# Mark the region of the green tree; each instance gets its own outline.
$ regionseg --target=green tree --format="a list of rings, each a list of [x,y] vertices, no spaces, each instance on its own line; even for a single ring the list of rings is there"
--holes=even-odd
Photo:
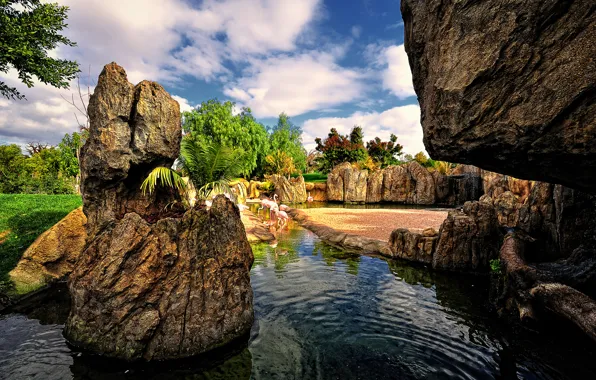
[[[403,146],[397,143],[397,135],[391,134],[389,141],[384,142],[378,137],[366,143],[366,147],[369,155],[373,160],[376,163],[382,168],[384,168],[390,165],[396,165],[400,163],[399,157],[401,154]]]
[[[59,88],[68,88],[70,80],[76,77],[79,71],[78,64],[74,61],[52,58],[48,56],[48,52],[54,49],[59,45],[75,46],[75,43],[59,33],[66,27],[67,12],[68,7],[50,3],[43,3],[39,0],[1,0],[0,5],[0,72],[6,73],[12,67],[16,69],[20,80],[31,89],[35,75],[41,82]],[[25,97],[16,88],[10,87],[0,80],[0,93],[10,99],[22,99]]]
[[[243,151],[240,174],[247,176],[251,175],[262,161],[269,151],[268,135],[265,127],[254,119],[249,108],[243,108],[240,114],[233,115],[234,103],[229,101],[223,102],[213,99],[203,103],[195,110],[183,114],[183,129],[185,133],[190,134],[197,143],[212,142],[221,146],[238,148]]]
[[[205,199],[213,194],[231,193],[230,182],[241,173],[245,153],[239,148],[230,148],[215,142],[204,139],[196,139],[188,135],[182,138],[180,156],[178,162],[178,168],[179,172],[169,168],[161,167],[155,168],[142,183],[141,190],[152,193],[157,185],[173,187],[183,190],[185,186],[181,176],[188,176],[190,181],[197,191],[197,196],[201,199]]]
[[[314,139],[317,145],[315,149],[323,155],[319,158],[320,170],[323,172],[329,172],[335,166],[344,162],[348,162],[352,163],[363,162],[367,159],[368,155],[363,143],[362,130],[359,126],[355,126],[349,136],[339,134],[335,128],[331,128],[327,138],[323,140],[319,138]]]
[[[0,193],[19,193],[23,192],[30,178],[30,173],[26,164],[27,157],[22,154],[21,149],[18,145],[13,144],[11,145],[4,145],[0,146]]]
[[[273,152],[265,158],[266,164],[265,170],[269,174],[277,174],[289,177],[297,171],[294,165],[293,159],[290,155],[283,151],[279,150]]]
[[[302,139],[301,137],[302,131],[300,127],[293,124],[285,113],[280,113],[278,120],[277,125],[271,128],[270,143],[270,151],[273,152],[282,151],[292,158],[294,166],[298,171],[302,172],[306,171],[307,153],[302,144]]]

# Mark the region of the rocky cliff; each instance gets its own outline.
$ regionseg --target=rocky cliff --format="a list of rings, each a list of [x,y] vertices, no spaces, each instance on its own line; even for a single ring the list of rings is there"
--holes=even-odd
[[[523,178],[564,184],[570,187],[596,193],[596,105],[596,6],[593,1],[544,0],[518,1],[502,1],[402,0],[401,9],[405,25],[405,48],[408,55],[415,88],[421,108],[421,118],[426,149],[434,159],[473,164],[482,168]]]
[[[140,185],[148,173],[156,166],[171,166],[178,154],[181,134],[179,105],[158,83],[144,81],[135,86],[129,83],[124,70],[114,63],[105,66],[89,104],[90,135],[82,151],[82,192],[87,223],[88,238],[86,248],[80,256],[69,279],[68,285],[72,300],[72,308],[65,329],[65,335],[72,344],[102,355],[129,360],[159,360],[185,357],[206,352],[247,334],[253,322],[252,292],[249,275],[253,257],[237,207],[223,196],[217,197],[210,209],[183,209],[177,192],[165,188],[150,195],[140,192]]]
[[[596,4],[592,1],[543,0],[519,1],[502,1],[402,0],[401,7],[405,25],[405,44],[420,105],[425,145],[432,158],[473,164],[483,168],[523,178],[560,184],[509,181],[509,177],[485,177],[485,190],[491,197],[498,222],[507,232],[499,253],[502,275],[494,277],[499,284],[499,294],[495,303],[501,312],[517,309],[520,320],[536,318],[535,309],[547,310],[571,321],[596,341],[596,306],[594,290],[596,274],[596,200],[592,194],[596,193],[596,76]]]

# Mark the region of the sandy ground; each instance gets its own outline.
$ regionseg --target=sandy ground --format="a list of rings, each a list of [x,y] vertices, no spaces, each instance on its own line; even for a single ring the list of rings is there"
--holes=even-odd
[[[383,210],[375,209],[352,209],[330,208],[312,208],[310,209],[303,209],[309,216],[312,220],[326,225],[341,231],[381,240],[387,241],[392,231],[398,228],[407,228],[412,231],[419,232],[426,228],[430,227],[434,228],[438,231],[441,224],[447,216],[447,211],[443,210],[399,209],[387,209]]]

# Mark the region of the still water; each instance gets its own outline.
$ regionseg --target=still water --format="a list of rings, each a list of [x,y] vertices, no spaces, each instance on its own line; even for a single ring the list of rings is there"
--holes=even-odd
[[[62,336],[63,325],[68,313],[68,297],[64,289],[57,289],[40,304],[0,317],[0,379],[327,379],[481,379],[504,378],[553,379],[596,379],[596,358],[593,346],[579,337],[554,331],[548,334],[507,327],[486,310],[487,282],[485,278],[436,274],[424,268],[372,257],[348,255],[323,243],[310,232],[295,226],[281,235],[276,246],[260,245],[254,247],[255,262],[250,275],[254,293],[255,322],[247,342],[222,356],[193,359],[167,365],[134,365],[101,359],[70,349]]]

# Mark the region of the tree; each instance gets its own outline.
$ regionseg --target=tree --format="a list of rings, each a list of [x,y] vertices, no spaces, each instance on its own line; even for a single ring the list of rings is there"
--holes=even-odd
[[[51,146],[49,144],[37,142],[28,142],[26,148],[25,148],[31,157],[32,156],[40,152],[45,149],[47,149]]]
[[[0,146],[0,193],[21,193],[25,188],[30,178],[30,174],[27,169],[26,162],[27,158],[22,154],[21,149],[18,145],[14,144],[10,145],[4,145]]]
[[[39,0],[2,0],[0,4],[0,72],[6,73],[12,67],[16,69],[20,80],[29,88],[33,87],[33,76],[37,77],[41,82],[59,88],[68,88],[70,80],[74,79],[79,70],[78,65],[75,61],[51,58],[47,53],[60,45],[75,46],[76,44],[59,33],[66,27],[67,11],[69,7],[48,3],[43,3]],[[0,93],[8,99],[22,99],[25,97],[16,88],[10,87],[0,80]]]
[[[431,166],[431,163],[429,163],[429,158],[423,153],[425,152],[419,152],[414,156],[414,160],[424,167],[428,167]]]
[[[366,143],[366,147],[369,155],[382,169],[390,165],[396,165],[400,163],[399,157],[402,153],[403,146],[397,143],[397,135],[391,134],[389,141],[384,142],[378,137]]]
[[[293,159],[290,155],[283,151],[278,150],[265,157],[266,163],[266,171],[269,174],[278,174],[289,177],[297,171],[294,165]]]
[[[242,169],[239,174],[247,176],[251,175],[262,161],[269,151],[268,135],[265,127],[254,119],[249,108],[243,108],[240,114],[234,115],[234,103],[229,101],[223,103],[215,99],[203,103],[195,110],[188,112],[184,112],[183,125],[183,131],[192,136],[200,145],[204,142],[212,142],[225,147],[241,148],[244,153],[240,164]]]
[[[80,132],[74,132],[71,134],[65,134],[61,142],[59,143],[58,148],[61,154],[62,165],[61,170],[68,176],[75,177],[76,184],[75,187],[76,193],[80,193],[80,151],[88,136],[88,129],[84,129]]]
[[[158,167],[152,170],[141,186],[142,191],[152,193],[157,185],[173,187],[182,190],[185,186],[181,176],[188,176],[190,181],[197,191],[197,196],[203,200],[214,194],[232,193],[229,183],[241,173],[244,153],[241,149],[227,147],[216,142],[203,139],[196,139],[191,136],[185,136],[182,140],[178,168],[180,173],[170,168]]]
[[[280,113],[278,120],[277,125],[271,128],[270,143],[270,151],[274,152],[281,151],[286,153],[290,157],[291,157],[296,170],[302,172],[306,171],[306,161],[307,155],[302,143],[302,131],[300,127],[293,124],[285,113]]]
[[[335,128],[331,128],[330,132],[325,140],[318,138],[314,139],[317,145],[315,149],[323,155],[319,160],[321,172],[329,172],[335,166],[346,161],[352,163],[365,161],[367,157],[367,152],[362,143],[362,131],[360,127],[355,126],[352,131],[349,137],[345,135],[340,135]]]

